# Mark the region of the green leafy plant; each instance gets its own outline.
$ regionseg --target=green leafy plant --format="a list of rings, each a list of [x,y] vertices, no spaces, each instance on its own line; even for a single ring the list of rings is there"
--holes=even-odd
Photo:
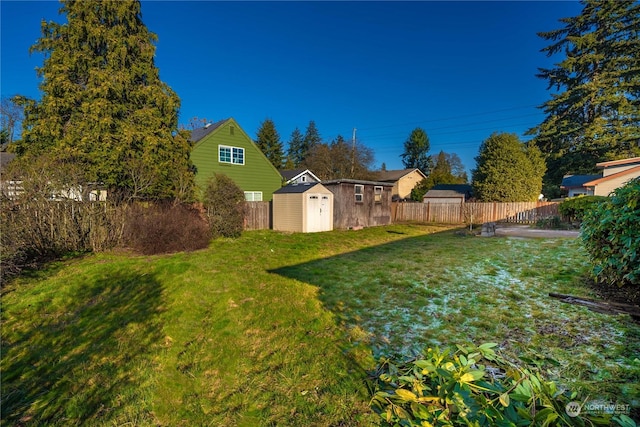
[[[608,284],[621,286],[628,285],[640,285],[640,233],[637,228],[640,223],[640,178],[636,178],[617,190],[606,202],[600,204],[586,214],[583,223],[582,239],[592,261],[594,265],[593,271],[597,281]]]
[[[607,200],[607,197],[601,196],[575,196],[567,199],[560,203],[558,207],[559,212],[568,220],[572,222],[581,222],[587,212],[596,207],[601,203]]]
[[[579,402],[577,394],[561,390],[554,382],[545,380],[538,371],[528,368],[523,368],[508,360],[495,351],[496,343],[486,343],[476,347],[457,346],[457,350],[428,348],[420,357],[398,364],[388,359],[382,359],[375,376],[375,392],[370,405],[387,426],[498,426],[534,425],[538,426],[561,425],[608,425],[613,419],[582,414],[572,417],[568,415],[566,408],[570,402]]]

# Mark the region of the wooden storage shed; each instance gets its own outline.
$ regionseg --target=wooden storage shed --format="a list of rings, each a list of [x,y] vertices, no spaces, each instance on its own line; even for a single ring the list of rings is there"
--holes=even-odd
[[[292,184],[283,187],[273,193],[273,229],[279,231],[302,232],[317,232],[333,230],[333,209],[334,197],[332,192],[319,183],[305,183],[303,184]]]
[[[391,223],[392,183],[368,181],[349,179],[335,179],[321,183],[334,194],[334,228],[339,229],[350,229],[374,226],[387,225]]]

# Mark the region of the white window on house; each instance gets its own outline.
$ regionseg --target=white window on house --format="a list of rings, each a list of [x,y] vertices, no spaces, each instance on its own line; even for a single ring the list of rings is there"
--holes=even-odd
[[[364,185],[359,184],[355,184],[357,185],[354,185],[355,198],[355,202],[357,203],[361,203],[363,202],[364,194]]]
[[[380,203],[382,202],[382,198],[383,188],[382,186],[375,186],[374,189],[374,202],[376,203]]]
[[[224,163],[229,163],[233,164],[244,165],[244,149],[242,148],[227,146],[219,145],[219,162]]]
[[[262,192],[260,191],[245,191],[244,193],[246,202],[247,201],[262,201]]]
[[[302,176],[301,177],[301,182],[303,182],[303,183],[307,181],[307,177],[304,175]]]

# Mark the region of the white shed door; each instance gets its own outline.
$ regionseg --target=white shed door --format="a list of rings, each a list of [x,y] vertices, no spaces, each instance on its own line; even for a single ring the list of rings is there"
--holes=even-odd
[[[330,230],[330,222],[329,203],[328,196],[320,194],[311,194],[307,196],[307,232],[317,232]]]

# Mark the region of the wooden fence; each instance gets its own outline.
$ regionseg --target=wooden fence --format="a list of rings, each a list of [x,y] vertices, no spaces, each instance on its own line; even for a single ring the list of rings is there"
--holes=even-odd
[[[271,202],[246,202],[245,219],[245,230],[259,230],[272,228],[271,213]]]
[[[501,222],[531,224],[540,219],[559,215],[557,202],[478,203],[392,203],[392,214],[393,222],[413,221],[422,222],[430,222],[454,224],[471,223],[478,224],[486,222]]]

